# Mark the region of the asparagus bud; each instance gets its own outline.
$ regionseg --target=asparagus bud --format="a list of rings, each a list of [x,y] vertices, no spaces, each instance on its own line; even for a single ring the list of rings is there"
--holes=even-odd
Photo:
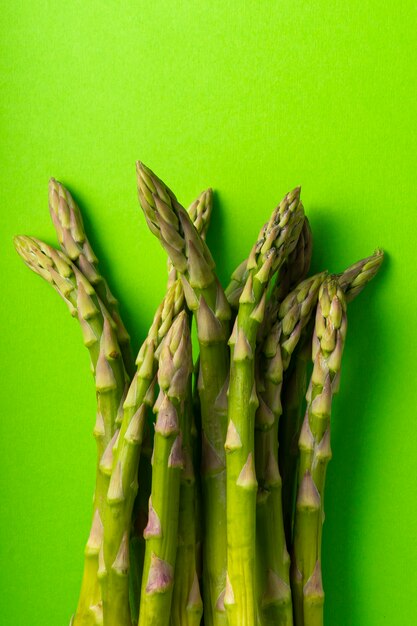
[[[286,262],[282,264],[268,303],[264,322],[261,327],[261,335],[265,336],[269,328],[267,320],[279,304],[292,289],[302,280],[306,277],[310,266],[312,250],[312,234],[308,219],[305,216],[303,226],[295,247],[288,255]],[[247,259],[245,259],[233,272],[228,286],[225,291],[226,296],[231,308],[237,310],[239,303],[239,299],[248,276]]]
[[[355,298],[363,289],[366,285],[378,272],[383,262],[384,254],[381,249],[377,249],[374,254],[350,266],[342,273],[338,275],[339,282],[341,287],[345,293],[346,302],[349,302]]]
[[[80,210],[69,191],[59,182],[52,177],[49,182],[49,204],[50,214],[62,249],[86,277],[96,290],[98,295],[108,310],[116,326],[117,337],[121,348],[126,368],[130,373],[132,369],[132,359],[129,335],[120,316],[118,302],[112,293],[105,279],[101,274],[98,265],[98,260],[86,235]]]

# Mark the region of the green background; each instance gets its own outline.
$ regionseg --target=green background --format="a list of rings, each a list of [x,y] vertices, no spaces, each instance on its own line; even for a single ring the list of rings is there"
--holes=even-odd
[[[216,191],[210,242],[223,281],[247,252],[260,227],[284,193],[299,183],[315,237],[313,269],[339,270],[381,245],[388,253],[382,273],[351,306],[341,388],[333,420],[333,460],[329,466],[323,560],[327,624],[365,626],[411,624],[416,613],[417,558],[416,297],[414,239],[417,234],[416,203],[416,46],[417,6],[414,0],[382,3],[378,0],[184,1],[5,1],[1,14],[1,169],[1,360],[2,413],[0,431],[0,626],[67,624],[77,601],[94,479],[95,445],[92,434],[95,411],[94,387],[79,329],[54,291],[25,267],[12,248],[12,235],[22,232],[55,242],[47,205],[47,180],[53,175],[69,186],[82,207],[88,232],[118,298],[137,349],[165,286],[165,254],[148,230],[136,199],[134,162],[140,158],[160,175],[185,203],[210,184]]]

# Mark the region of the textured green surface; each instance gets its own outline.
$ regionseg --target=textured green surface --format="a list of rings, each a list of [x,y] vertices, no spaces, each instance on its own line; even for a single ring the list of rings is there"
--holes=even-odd
[[[186,204],[210,184],[216,190],[214,213],[208,239],[224,281],[249,248],[260,227],[282,195],[299,183],[315,239],[312,271],[327,267],[335,272],[381,245],[389,254],[381,274],[351,306],[340,393],[334,405],[333,457],[328,470],[323,562],[327,623],[340,626],[409,624],[417,609],[416,586],[417,480],[414,460],[417,454],[415,356],[417,319],[413,240],[417,230],[416,205],[416,3],[410,0],[399,2],[320,0],[176,2],[93,1],[5,2],[1,12],[0,189],[2,352],[1,381],[3,409],[0,425],[0,626],[66,624],[77,602],[85,541],[89,531],[96,445],[91,434],[95,415],[94,386],[79,329],[50,287],[26,269],[12,248],[12,235],[24,232],[54,242],[47,206],[47,179],[53,175],[68,185],[84,210],[86,226],[137,347],[165,290],[166,256],[147,228],[136,199],[135,160],[140,158],[159,174]]]

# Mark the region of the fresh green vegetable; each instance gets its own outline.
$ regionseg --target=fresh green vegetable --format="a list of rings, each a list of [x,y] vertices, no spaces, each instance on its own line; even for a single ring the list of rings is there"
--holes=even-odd
[[[139,626],[161,626],[168,625],[170,621],[170,613],[178,539],[178,521],[181,472],[184,468],[183,440],[184,418],[184,409],[192,368],[191,342],[186,312],[181,312],[170,329],[162,346],[159,360],[158,381],[160,388],[160,394],[155,406],[157,414],[152,465],[152,487],[149,509],[148,523],[145,532],[146,546],[139,619]],[[190,603],[195,603],[194,597],[190,597]]]
[[[262,346],[258,380],[259,404],[256,415],[255,429],[256,471],[258,483],[257,513],[258,575],[258,606],[263,624],[292,625],[292,607],[289,574],[289,558],[285,541],[281,494],[281,480],[278,467],[278,433],[279,419],[282,412],[281,393],[283,374],[288,367],[291,356],[297,344],[303,329],[309,321],[317,301],[318,293],[326,274],[321,273],[300,283],[271,314],[272,327]]]
[[[326,468],[331,455],[330,440],[330,419],[333,394],[337,392],[339,387],[340,370],[347,325],[345,296],[336,278],[330,276],[324,282],[320,290],[312,345],[313,371],[307,394],[307,408],[299,439],[300,458],[298,476],[298,490],[294,525],[293,566],[293,583],[296,626],[317,626],[323,623],[323,607],[324,595],[321,578],[321,540],[324,511],[323,505]]]
[[[284,380],[282,405],[283,413],[280,423],[279,440],[280,444],[279,464],[282,481],[282,501],[285,533],[288,547],[292,545],[292,531],[296,492],[298,456],[298,443],[302,420],[303,398],[305,394],[307,385],[306,376],[307,364],[311,359],[311,336],[314,328],[309,324],[302,332],[298,347],[292,360],[293,364]],[[357,262],[338,275],[339,283],[345,293],[346,302],[352,301],[374,277],[378,272],[382,264],[384,256],[382,251],[377,249],[373,255]]]
[[[304,214],[299,187],[285,196],[262,231],[249,256],[246,267],[248,274],[243,291],[240,296],[237,317],[229,343],[231,347],[231,363],[228,396],[228,427],[225,445],[226,451],[227,496],[226,503],[227,525],[227,583],[224,601],[227,609],[229,626],[237,626],[241,624],[255,625],[257,618],[255,591],[255,570],[256,504],[257,484],[255,472],[254,427],[255,413],[258,403],[255,381],[254,359],[257,333],[264,316],[268,283],[273,275],[278,271],[289,254],[294,248],[303,226]]]
[[[117,340],[114,322],[90,283],[65,254],[34,238],[20,236],[15,238],[16,249],[28,267],[48,281],[65,301],[72,315],[77,317],[81,326],[84,342],[89,351],[92,369],[95,379],[97,398],[97,415],[94,433],[97,443],[97,463],[96,482],[93,506],[93,519],[90,533],[85,550],[84,570],[78,606],[73,621],[74,626],[89,626],[95,624],[101,613],[101,595],[97,577],[98,557],[103,535],[103,524],[114,440],[116,420],[121,411],[127,379]]]
[[[226,474],[224,446],[227,426],[226,400],[227,378],[229,371],[229,353],[227,345],[231,312],[214,269],[214,262],[207,246],[192,224],[189,217],[172,192],[149,168],[139,162],[137,166],[137,172],[139,199],[150,229],[156,235],[167,252],[176,270],[180,274],[188,307],[192,310],[195,317],[200,351],[198,389],[200,399],[202,427],[202,461],[201,474],[204,504],[203,571],[203,583],[206,626],[226,626],[226,616],[223,600],[226,582]]]
[[[184,409],[183,447],[184,459],[184,466],[181,476],[179,503],[178,541],[171,612],[170,626],[199,626],[203,611],[203,606],[198,575],[197,531],[198,517],[198,499],[196,475],[194,466],[195,462],[196,432],[193,412],[192,391],[191,383],[189,384]]]
[[[97,463],[92,525],[85,551],[84,571],[77,610],[71,620],[71,626],[322,626],[324,594],[321,575],[321,553],[326,469],[330,456],[330,419],[333,395],[337,392],[346,333],[346,303],[354,299],[378,271],[384,258],[381,249],[336,275],[322,272],[307,279],[312,253],[312,235],[297,188],[285,196],[261,231],[248,257],[237,267],[225,292],[217,276],[215,264],[205,240],[213,205],[213,190],[204,190],[186,211],[169,188],[147,166],[137,162],[138,196],[149,227],[168,254],[168,287],[137,357],[135,372],[131,362],[129,336],[120,317],[118,305],[98,267],[98,263],[85,232],[79,209],[66,187],[52,178],[49,184],[49,207],[62,252],[30,236],[15,237],[15,248],[26,264],[55,288],[79,322],[90,358],[97,394],[97,416],[94,432],[97,442]],[[193,367],[191,337],[194,320],[198,344]],[[313,365],[309,388],[305,393],[310,361]],[[305,394],[307,409],[302,419]]]
[[[312,250],[312,235],[310,225],[308,220],[305,216],[301,232],[294,248],[289,254],[287,259],[282,264],[278,273],[266,306],[265,317],[260,329],[261,338],[265,335],[269,327],[270,311],[274,309],[285,297],[289,292],[293,288],[307,275],[310,266]],[[237,310],[239,305],[239,299],[245,285],[249,272],[247,267],[248,259],[245,259],[233,272],[228,286],[225,291],[229,303],[233,310]]]
[[[131,566],[129,572],[129,592],[132,621],[137,624],[139,613],[140,594],[145,548],[143,533],[147,523],[148,505],[151,489],[151,466],[150,461],[152,450],[152,438],[148,433],[148,444],[147,448],[142,447],[142,452],[139,464],[139,473],[140,487],[135,507],[130,549],[131,557]],[[198,197],[187,209],[189,215],[199,233],[205,239],[210,221],[213,197],[212,190],[208,189],[202,192]],[[190,503],[197,506],[200,500],[200,494],[196,485],[196,476],[191,480],[191,467],[187,480],[181,480],[184,485],[180,493],[180,509],[189,512]],[[184,594],[178,583],[174,588],[173,603],[173,614],[176,610],[181,617],[184,607]],[[184,555],[179,558],[180,564],[192,569],[193,554],[191,548],[192,534],[187,533],[187,549]],[[189,423],[192,417],[191,399],[188,395],[192,393],[191,386],[187,396],[184,430],[184,447],[188,431]],[[168,258],[168,291],[177,278],[177,272]],[[190,528],[194,522],[180,515],[179,534],[179,544],[184,545],[180,536],[186,534],[182,529],[182,519]],[[194,536],[194,549],[197,549]],[[182,554],[182,547],[177,550]],[[182,289],[177,293],[182,295]],[[177,607],[177,602],[181,604]],[[177,314],[179,309],[177,305]]]
[[[129,589],[127,576],[129,568],[128,549],[132,511],[137,489],[137,474],[146,416],[146,405],[153,402],[153,383],[157,369],[156,357],[164,339],[169,334],[175,316],[181,312],[183,305],[183,296],[181,284],[177,281],[172,286],[158,309],[147,337],[139,352],[137,360],[137,371],[132,381],[123,406],[123,417],[113,451],[111,478],[107,495],[107,506],[104,518],[104,535],[99,572],[99,576],[102,589],[104,626],[110,626],[130,624],[130,614],[128,598]]]

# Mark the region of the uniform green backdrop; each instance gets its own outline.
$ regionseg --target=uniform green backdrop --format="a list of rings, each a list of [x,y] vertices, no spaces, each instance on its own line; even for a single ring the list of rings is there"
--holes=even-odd
[[[185,204],[209,184],[216,188],[215,209],[209,240],[223,280],[248,250],[261,225],[284,193],[297,184],[303,185],[303,199],[315,236],[314,267],[337,271],[381,245],[389,254],[381,275],[350,308],[348,337],[341,387],[333,422],[333,460],[329,467],[323,561],[327,624],[342,626],[410,625],[417,610],[415,565],[417,556],[416,367],[417,328],[415,267],[416,205],[416,3],[412,0],[382,3],[378,0],[180,1],[72,0],[68,2],[8,0],[1,11],[1,273],[1,366],[2,410],[0,441],[0,626],[66,624],[76,603],[94,479],[95,445],[91,434],[95,412],[94,388],[79,329],[54,291],[26,269],[13,250],[12,235],[24,232],[55,242],[47,206],[47,181],[53,175],[68,185],[81,203],[90,236],[117,295],[137,349],[165,288],[165,254],[147,230],[136,200],[134,161],[140,158],[164,178]]]

